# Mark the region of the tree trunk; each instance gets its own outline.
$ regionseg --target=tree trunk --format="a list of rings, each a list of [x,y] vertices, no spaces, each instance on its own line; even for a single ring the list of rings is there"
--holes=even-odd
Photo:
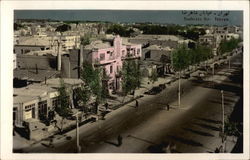
[[[180,74],[181,76],[181,71],[179,71],[179,79],[178,83],[179,81],[178,88],[178,105],[180,109],[181,105],[181,95],[179,94],[181,94],[180,90],[181,92],[181,80],[180,76],[181,78]]]
[[[63,117],[61,123],[60,133],[62,133],[63,129],[63,125],[64,119]]]

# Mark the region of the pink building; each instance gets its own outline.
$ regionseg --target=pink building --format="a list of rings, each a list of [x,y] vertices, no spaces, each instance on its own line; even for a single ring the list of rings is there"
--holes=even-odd
[[[92,63],[95,67],[101,67],[103,71],[105,71],[107,76],[109,77],[107,81],[107,83],[109,91],[114,91],[121,90],[121,77],[119,73],[122,69],[123,61],[128,60],[139,59],[141,56],[141,45],[126,43],[128,44],[124,44],[122,43],[122,39],[118,34],[113,40],[113,44],[109,43],[105,43],[101,41],[97,41],[92,43],[89,45],[85,46],[83,53],[83,59],[88,61]]]

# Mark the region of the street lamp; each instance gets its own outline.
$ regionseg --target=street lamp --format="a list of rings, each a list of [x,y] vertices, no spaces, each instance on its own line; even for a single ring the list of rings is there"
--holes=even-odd
[[[221,90],[221,94],[222,98],[221,96],[222,100],[222,150],[224,153],[224,92],[225,91]]]
[[[81,146],[79,144],[79,125],[78,114],[80,114],[80,112],[78,112],[72,116],[75,116],[76,118],[76,139],[77,153],[80,153],[81,151]]]

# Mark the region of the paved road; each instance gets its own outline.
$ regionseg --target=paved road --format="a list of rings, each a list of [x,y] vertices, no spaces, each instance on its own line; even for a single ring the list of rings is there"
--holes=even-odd
[[[176,144],[176,152],[194,153],[203,152],[214,152],[215,146],[219,146],[219,134],[221,118],[221,97],[220,88],[225,89],[225,110],[228,115],[233,109],[234,105],[239,98],[238,92],[242,89],[240,85],[232,84],[232,81],[225,76],[220,74],[224,71],[237,73],[236,69],[229,70],[225,69],[217,74],[214,78],[219,84],[212,89],[209,82],[199,83],[192,79],[186,80],[182,80],[182,86],[184,89],[184,93],[182,96],[182,108],[177,108],[177,90],[178,82],[174,83],[161,93],[154,96],[145,96],[139,100],[139,109],[134,108],[135,103],[133,102],[107,115],[106,120],[93,123],[85,126],[80,129],[80,144],[84,153],[103,153],[107,152],[114,153],[132,153],[155,152],[161,152],[160,144],[167,142],[171,142]],[[35,145],[31,148],[25,149],[24,152],[62,152],[64,153],[75,152],[75,139],[67,141],[65,136],[61,136],[61,143],[54,144],[54,148],[50,148],[45,144],[41,145],[39,144]],[[120,134],[123,138],[121,146],[117,147],[117,136]],[[236,62],[241,61],[238,55],[237,58],[232,59],[231,66]],[[170,111],[161,109],[168,103],[170,104]]]

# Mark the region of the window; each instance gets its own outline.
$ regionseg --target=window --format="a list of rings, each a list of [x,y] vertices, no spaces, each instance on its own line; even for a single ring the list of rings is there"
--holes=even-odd
[[[35,107],[35,104],[33,104],[25,106],[25,110],[27,111],[33,109],[31,108]]]
[[[58,97],[56,97],[52,99],[52,107],[53,109],[56,108],[60,105],[60,100],[59,102]]]
[[[113,66],[110,66],[110,73],[113,73]]]
[[[137,49],[137,55],[140,54],[140,49]]]
[[[105,55],[106,54],[102,53],[100,55],[100,61],[105,60]]]

